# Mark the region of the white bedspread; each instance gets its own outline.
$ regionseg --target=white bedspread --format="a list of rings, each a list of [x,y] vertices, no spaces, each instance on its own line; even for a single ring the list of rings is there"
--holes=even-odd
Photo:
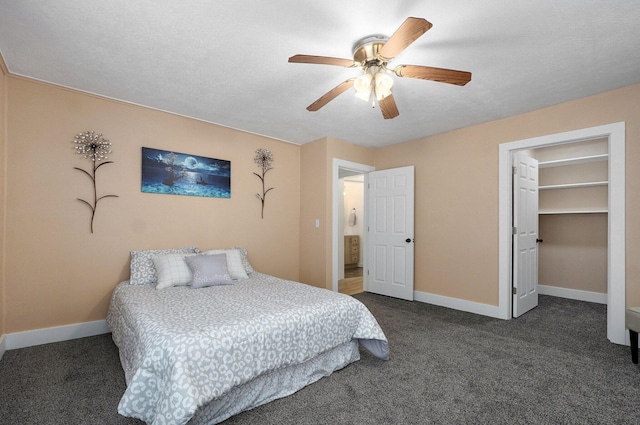
[[[184,424],[192,417],[198,407],[263,374],[288,366],[300,364],[326,351],[351,340],[372,340],[382,353],[373,353],[381,357],[388,357],[387,339],[375,319],[364,305],[352,297],[254,272],[249,279],[232,285],[197,289],[179,287],[157,290],[153,286],[120,284],[114,292],[108,314],[107,321],[113,333],[113,338],[120,350],[127,386],[118,408],[120,414],[141,419],[150,424]]]

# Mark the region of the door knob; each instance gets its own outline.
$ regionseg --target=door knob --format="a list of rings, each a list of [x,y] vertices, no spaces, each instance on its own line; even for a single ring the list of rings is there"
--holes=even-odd
[[[536,239],[536,243],[542,243],[543,241],[543,239]]]
[[[412,239],[408,238],[404,241],[407,243],[411,243],[412,241]]]

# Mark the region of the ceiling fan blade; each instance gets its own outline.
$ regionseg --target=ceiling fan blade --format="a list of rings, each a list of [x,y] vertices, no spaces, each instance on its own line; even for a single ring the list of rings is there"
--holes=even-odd
[[[394,33],[379,51],[378,56],[386,61],[389,61],[400,53],[413,42],[421,36],[432,27],[432,24],[426,20],[422,18],[408,17],[403,23]]]
[[[306,108],[310,111],[316,111],[323,107],[329,102],[342,93],[352,87],[354,82],[355,78],[351,78],[341,83],[322,96]]]
[[[400,77],[416,78],[463,86],[468,83],[471,79],[472,74],[470,72],[439,68],[425,66],[409,65],[401,65],[392,70],[396,75]]]
[[[340,66],[347,67],[354,67],[359,66],[359,63],[349,59],[336,58],[323,56],[303,55],[298,54],[293,56],[288,59],[288,62],[293,63],[301,63],[320,64]]]
[[[380,108],[383,115],[384,119],[391,119],[397,117],[399,113],[398,109],[392,94],[390,94],[378,102]]]

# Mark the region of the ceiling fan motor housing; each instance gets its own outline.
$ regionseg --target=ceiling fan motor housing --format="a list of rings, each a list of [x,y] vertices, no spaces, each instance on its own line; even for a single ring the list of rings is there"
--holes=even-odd
[[[389,38],[383,35],[378,34],[376,35],[370,35],[359,40],[354,44],[353,51],[353,59],[364,67],[368,65],[374,65],[381,66],[385,63],[378,56],[378,52],[385,44]]]

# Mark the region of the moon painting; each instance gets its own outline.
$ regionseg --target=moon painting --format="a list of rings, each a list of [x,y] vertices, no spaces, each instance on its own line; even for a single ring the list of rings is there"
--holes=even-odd
[[[231,188],[230,184],[231,170],[230,161],[150,148],[142,147],[142,192],[206,197],[231,198]]]

